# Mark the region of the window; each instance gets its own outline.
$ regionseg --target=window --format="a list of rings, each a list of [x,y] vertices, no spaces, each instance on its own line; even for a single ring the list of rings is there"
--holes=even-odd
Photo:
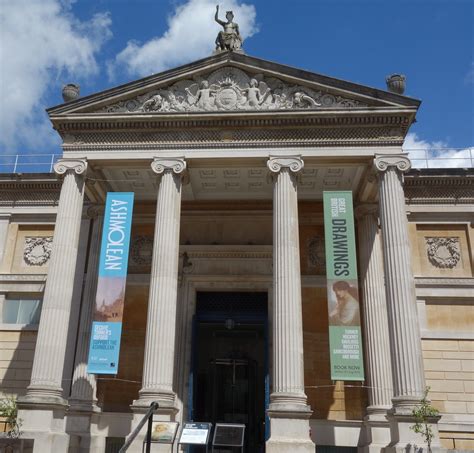
[[[30,298],[24,297],[20,298],[14,297],[16,298],[7,298],[3,301],[1,313],[1,322],[5,324],[39,324],[42,302],[42,300],[38,298]]]

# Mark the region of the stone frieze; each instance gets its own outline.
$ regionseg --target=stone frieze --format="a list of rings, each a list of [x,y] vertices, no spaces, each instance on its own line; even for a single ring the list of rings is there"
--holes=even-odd
[[[156,113],[254,110],[297,110],[331,108],[340,108],[363,107],[368,106],[359,101],[321,91],[317,91],[300,85],[292,85],[273,77],[266,77],[262,74],[250,75],[240,69],[232,67],[226,67],[215,71],[209,75],[179,81],[169,86],[153,90],[145,94],[104,107],[100,112],[119,113]]]

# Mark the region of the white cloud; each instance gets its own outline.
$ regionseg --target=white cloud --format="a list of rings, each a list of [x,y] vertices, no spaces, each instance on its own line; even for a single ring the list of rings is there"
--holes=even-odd
[[[465,82],[468,84],[473,84],[474,86],[474,60],[471,64],[470,68],[465,77]]]
[[[126,46],[109,65],[109,75],[112,79],[117,68],[124,69],[129,75],[146,76],[188,62],[211,55],[215,47],[214,42],[221,27],[214,20],[216,0],[188,0],[187,2],[176,7],[172,15],[168,18],[168,28],[162,36],[155,37],[144,43],[129,41]],[[245,39],[258,31],[256,24],[256,11],[254,6],[242,3],[238,0],[224,0],[220,5],[219,19],[223,20],[227,10],[234,10],[235,20],[239,25],[241,35]]]
[[[0,109],[0,143],[5,150],[4,154],[18,152],[24,149],[37,147],[44,152],[50,152],[44,148],[58,142],[44,112],[44,96],[51,90],[60,90],[64,83],[80,80],[98,73],[98,66],[95,56],[105,41],[111,37],[111,19],[107,13],[96,13],[89,21],[81,22],[74,17],[70,9],[72,1],[48,0],[0,0],[0,55],[2,63],[0,71],[0,95],[3,103]]]
[[[447,142],[441,141],[429,142],[422,139],[415,133],[409,133],[406,138],[402,148],[408,153],[414,168],[456,168],[473,167],[474,147],[470,147],[462,149],[454,149],[450,147]]]

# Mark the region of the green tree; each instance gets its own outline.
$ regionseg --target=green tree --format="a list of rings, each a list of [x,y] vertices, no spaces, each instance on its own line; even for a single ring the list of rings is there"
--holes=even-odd
[[[431,445],[434,435],[434,433],[430,423],[434,417],[439,416],[439,411],[432,406],[428,398],[428,394],[430,390],[430,387],[426,387],[422,398],[419,404],[413,409],[412,414],[415,419],[415,424],[409,428],[422,436],[427,445],[429,453],[432,453]]]
[[[12,396],[7,396],[0,400],[0,417],[4,417],[8,427],[7,436],[14,438],[19,437],[20,433],[21,420],[18,419],[18,412],[16,399]]]

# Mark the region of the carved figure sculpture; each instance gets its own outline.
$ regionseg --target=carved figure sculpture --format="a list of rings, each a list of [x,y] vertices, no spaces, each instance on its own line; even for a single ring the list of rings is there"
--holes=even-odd
[[[201,75],[192,79],[184,79],[167,86],[163,86],[144,94],[104,107],[103,111],[116,113],[125,112],[141,113],[148,112],[187,112],[210,111],[265,110],[285,110],[327,108],[352,108],[366,105],[357,100],[345,98],[299,85],[291,85],[284,81],[274,77],[266,77],[262,74],[249,74],[235,67],[224,67],[205,75]]]
[[[157,111],[161,109],[163,105],[163,97],[159,94],[152,96],[149,100],[148,100],[142,105],[142,109],[144,112]]]
[[[321,106],[321,104],[316,102],[314,99],[302,92],[296,92],[294,95],[294,105],[300,108],[308,108],[319,106]]]
[[[252,78],[249,83],[249,87],[241,91],[247,92],[248,105],[252,107],[258,107],[264,102],[271,91],[270,88],[267,87],[265,92],[262,94],[259,87],[258,81],[254,78]]]
[[[199,89],[196,95],[193,95],[189,88],[186,87],[185,90],[188,95],[190,99],[189,101],[191,105],[196,105],[200,108],[204,110],[211,110],[214,104],[213,99],[214,93],[215,95],[215,90],[213,90],[209,87],[209,83],[206,80],[202,81]]]
[[[226,16],[227,22],[222,21],[218,18],[219,10],[219,5],[216,6],[215,21],[218,23],[225,29],[219,32],[215,42],[216,46],[216,51],[233,51],[241,49],[243,42],[243,40],[240,34],[238,24],[233,22],[234,15],[232,11],[227,11]]]

